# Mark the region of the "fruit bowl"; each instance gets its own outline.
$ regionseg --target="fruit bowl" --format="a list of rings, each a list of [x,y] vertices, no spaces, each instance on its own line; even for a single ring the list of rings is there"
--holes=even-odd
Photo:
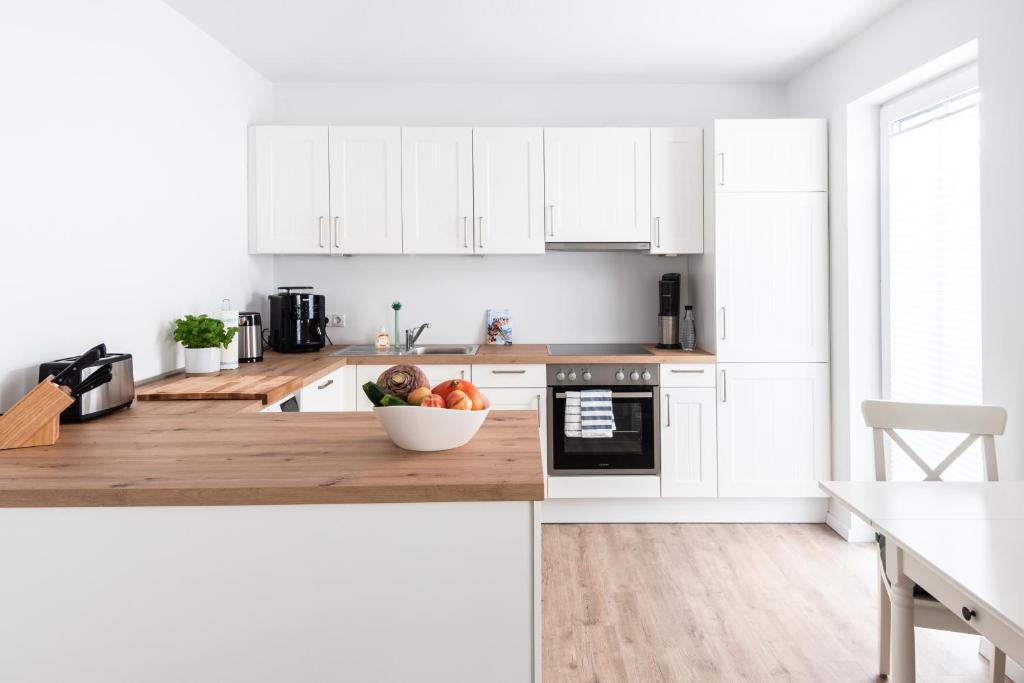
[[[438,451],[456,448],[467,443],[474,437],[489,413],[489,407],[482,410],[453,410],[441,408],[425,408],[413,406],[390,406],[388,407],[374,407],[372,411],[390,439],[400,448],[413,451]]]

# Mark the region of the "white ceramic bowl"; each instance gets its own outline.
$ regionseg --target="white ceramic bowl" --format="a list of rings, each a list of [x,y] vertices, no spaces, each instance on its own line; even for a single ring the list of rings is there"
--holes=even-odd
[[[425,408],[413,406],[392,406],[390,407],[374,407],[373,412],[389,437],[400,448],[415,451],[438,451],[456,448],[469,442],[475,435],[489,413],[489,408],[477,411],[452,410],[443,408]]]

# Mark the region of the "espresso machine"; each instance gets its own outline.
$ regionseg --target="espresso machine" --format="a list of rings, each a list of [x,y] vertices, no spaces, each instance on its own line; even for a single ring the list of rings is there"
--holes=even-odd
[[[681,283],[681,273],[665,273],[659,281],[658,343],[656,347],[667,349],[680,349],[681,345],[679,339],[680,319]]]
[[[313,290],[308,286],[278,287],[279,293],[269,296],[271,320],[270,331],[270,345],[276,352],[291,353],[315,351],[324,348],[326,339],[326,327],[328,320],[325,311],[325,296],[298,290]]]

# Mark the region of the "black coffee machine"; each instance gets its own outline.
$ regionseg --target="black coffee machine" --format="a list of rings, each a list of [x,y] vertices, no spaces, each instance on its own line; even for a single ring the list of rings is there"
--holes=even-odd
[[[279,293],[269,296],[271,320],[270,331],[270,344],[273,350],[284,353],[306,352],[319,350],[325,347],[327,318],[325,311],[325,296],[297,290],[313,290],[308,286],[278,287]]]
[[[673,349],[681,348],[679,337],[681,286],[681,275],[677,273],[665,273],[659,282],[658,348]]]

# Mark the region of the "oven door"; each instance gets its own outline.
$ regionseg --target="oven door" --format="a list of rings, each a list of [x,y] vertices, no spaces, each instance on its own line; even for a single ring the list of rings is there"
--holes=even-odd
[[[564,429],[565,390],[579,390],[579,387],[556,387],[548,387],[548,475],[563,476],[605,474],[636,474],[651,475],[660,473],[659,405],[660,406],[658,387],[587,387],[594,389],[608,389],[612,391],[612,404],[616,428],[611,438],[594,438],[566,437]]]

